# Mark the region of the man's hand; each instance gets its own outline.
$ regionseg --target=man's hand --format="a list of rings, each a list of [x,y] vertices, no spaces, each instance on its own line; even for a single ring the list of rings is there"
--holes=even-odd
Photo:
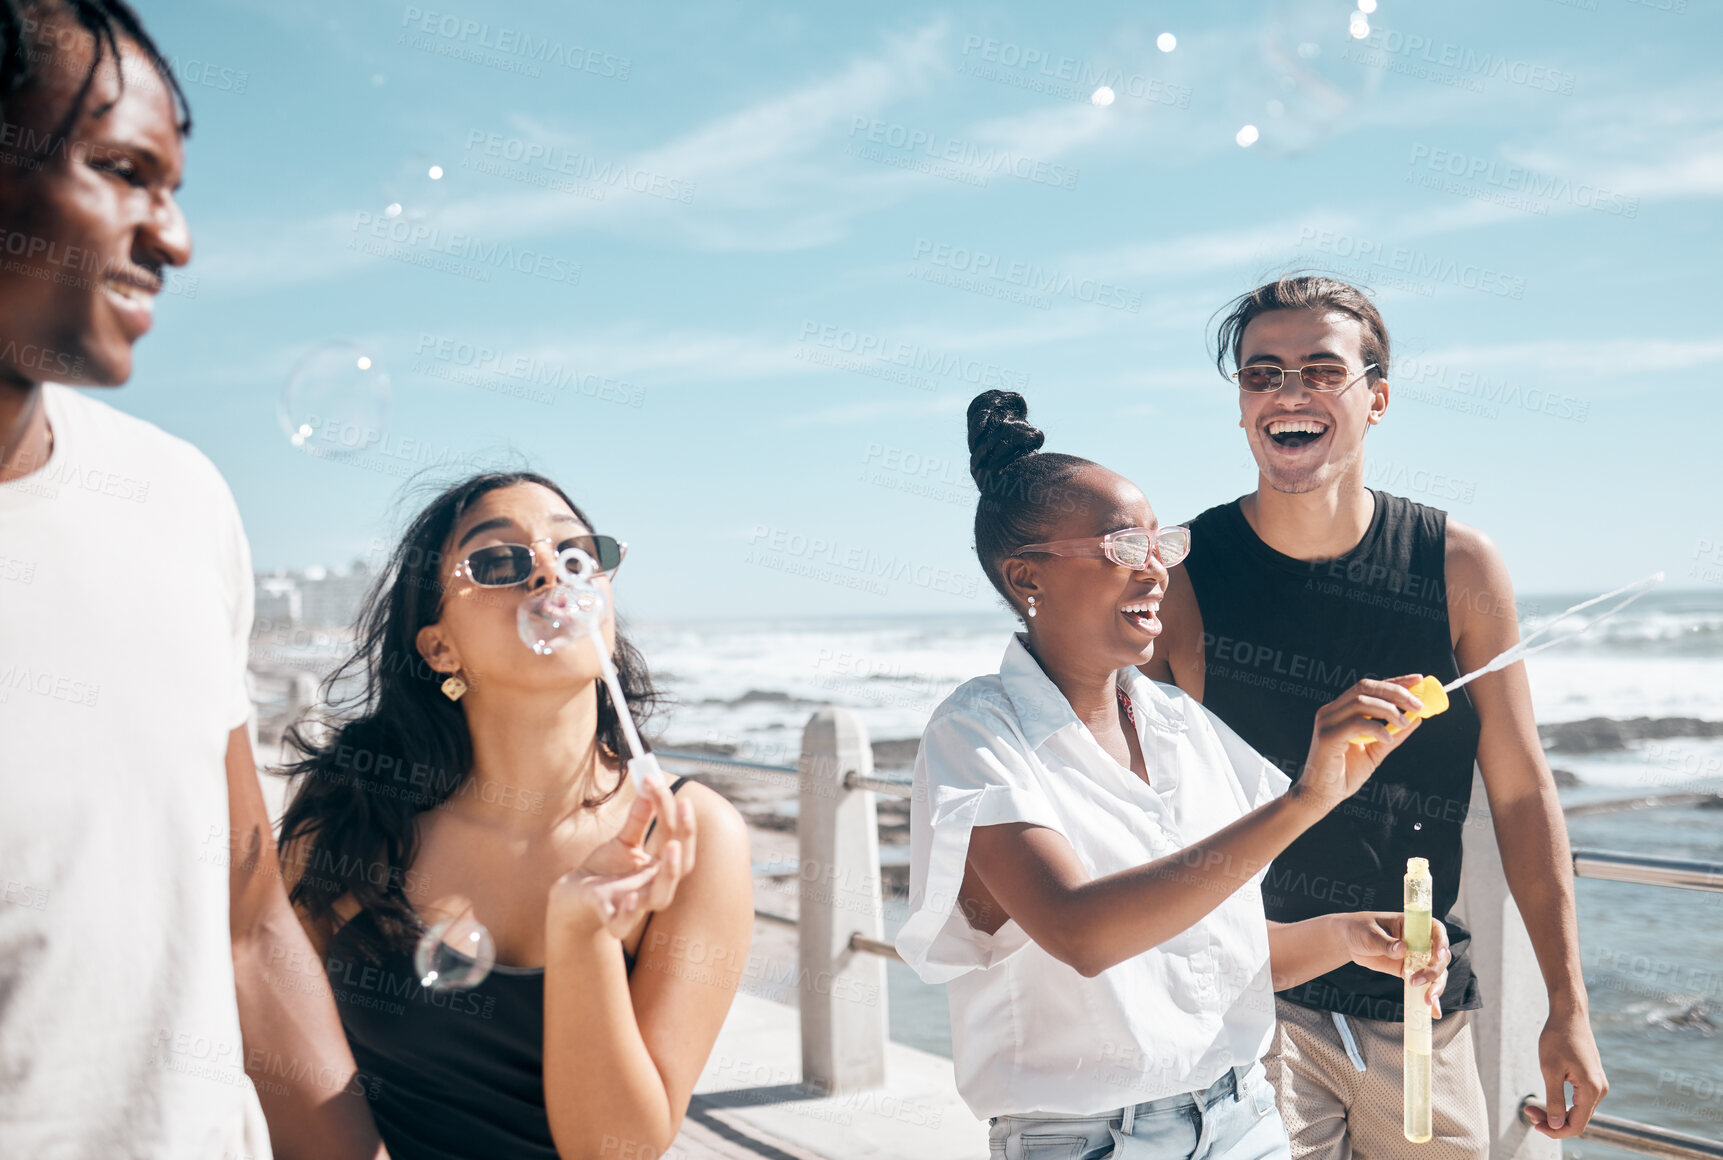
[[[1597,1106],[1608,1092],[1609,1086],[1590,1026],[1588,1014],[1582,1010],[1553,1012],[1539,1037],[1539,1059],[1546,1086],[1548,1114],[1534,1106],[1526,1109],[1538,1130],[1547,1136],[1558,1139],[1577,1137],[1583,1132]],[[1574,1098],[1571,1107],[1566,1104],[1565,1084],[1573,1084]]]

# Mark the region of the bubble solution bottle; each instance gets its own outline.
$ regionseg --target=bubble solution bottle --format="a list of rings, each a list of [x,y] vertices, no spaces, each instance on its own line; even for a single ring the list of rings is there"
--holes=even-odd
[[[1426,858],[1410,857],[1404,879],[1403,939],[1406,945],[1404,998],[1403,1127],[1406,1140],[1416,1143],[1428,1142],[1432,1135],[1431,1015],[1427,1001],[1428,983],[1414,986],[1409,980],[1414,973],[1430,965],[1433,885]]]

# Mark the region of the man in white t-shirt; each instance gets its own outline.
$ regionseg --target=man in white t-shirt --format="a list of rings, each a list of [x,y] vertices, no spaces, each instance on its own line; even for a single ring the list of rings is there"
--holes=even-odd
[[[174,198],[183,165],[184,105],[167,64],[124,3],[0,0],[0,1156],[24,1158],[253,1158],[274,1155],[371,1157],[381,1152],[334,1006],[284,892],[248,738],[245,670],[253,601],[248,546],[234,502],[216,468],[193,447],[62,383],[104,388],[124,383],[167,269],[190,259],[190,233]]]

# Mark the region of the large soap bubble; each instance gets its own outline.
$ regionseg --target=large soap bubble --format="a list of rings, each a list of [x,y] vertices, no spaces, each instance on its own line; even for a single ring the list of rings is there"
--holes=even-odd
[[[278,419],[292,446],[310,455],[338,458],[360,454],[381,439],[387,421],[390,401],[389,379],[371,351],[353,342],[333,341],[318,345],[301,358],[284,386],[278,400]]]

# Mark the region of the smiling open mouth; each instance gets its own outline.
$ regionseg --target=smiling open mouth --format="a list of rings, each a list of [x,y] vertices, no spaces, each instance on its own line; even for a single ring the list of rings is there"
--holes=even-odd
[[[1135,627],[1142,631],[1150,633],[1159,633],[1159,623],[1156,615],[1159,607],[1159,600],[1137,602],[1121,608],[1121,615]]]
[[[1307,419],[1272,420],[1267,426],[1267,434],[1274,443],[1284,448],[1297,448],[1315,442],[1328,432],[1329,425],[1319,420]]]

